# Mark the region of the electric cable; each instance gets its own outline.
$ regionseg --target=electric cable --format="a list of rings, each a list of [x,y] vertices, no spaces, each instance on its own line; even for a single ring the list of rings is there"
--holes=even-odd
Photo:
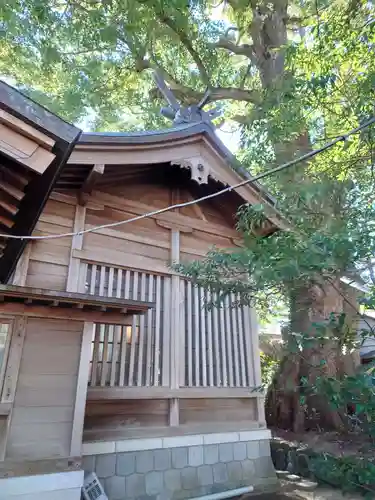
[[[346,141],[348,137],[357,133],[375,123],[375,116],[357,127],[331,141],[318,149],[313,150],[295,159],[267,171],[240,182],[233,186],[229,186],[218,191],[191,201],[176,204],[172,205],[128,219],[106,224],[75,232],[71,232],[59,234],[38,236],[28,235],[24,235],[0,234],[0,238],[27,240],[46,240],[77,236],[103,229],[115,227],[167,212],[177,208],[181,208],[199,203],[206,200],[214,198],[228,192],[233,191],[243,186],[265,178],[287,169],[288,168],[313,157],[329,149],[341,141]]]

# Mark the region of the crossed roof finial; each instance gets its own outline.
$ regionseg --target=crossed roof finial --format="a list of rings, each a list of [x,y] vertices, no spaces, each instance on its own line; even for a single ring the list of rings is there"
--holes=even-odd
[[[214,127],[212,120],[221,115],[221,110],[217,107],[204,112],[203,108],[208,102],[210,94],[209,90],[207,89],[203,97],[197,104],[193,104],[189,106],[182,106],[175,97],[172,91],[167,85],[161,73],[156,69],[153,74],[156,83],[159,89],[169,106],[161,108],[161,114],[166,117],[172,120],[174,125],[186,124],[189,123],[199,123],[204,122],[209,124]]]

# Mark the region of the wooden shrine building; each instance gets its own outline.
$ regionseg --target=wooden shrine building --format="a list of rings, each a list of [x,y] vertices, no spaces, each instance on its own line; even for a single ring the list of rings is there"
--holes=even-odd
[[[231,308],[232,295],[222,307],[208,310],[202,306],[209,291],[196,287],[172,269],[171,264],[204,257],[211,247],[232,248],[242,244],[233,218],[241,203],[264,203],[270,218],[263,229],[265,236],[283,226],[283,219],[275,209],[273,199],[254,182],[207,201],[138,219],[127,224],[109,225],[235,185],[248,176],[222,144],[209,124],[202,122],[183,124],[161,131],[132,134],[83,134],[3,83],[0,85],[0,283],[0,500],[79,500],[84,472],[96,472],[109,500],[190,498],[197,495],[249,485],[257,487],[274,482],[262,396],[255,388],[261,384],[257,326],[254,312],[247,307]],[[38,237],[33,240],[10,238],[6,235]]]

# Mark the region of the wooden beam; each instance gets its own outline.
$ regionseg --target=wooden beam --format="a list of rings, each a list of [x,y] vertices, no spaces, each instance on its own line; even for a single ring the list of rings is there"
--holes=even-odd
[[[0,200],[0,208],[1,208],[6,212],[12,216],[13,216],[17,213],[18,209],[14,204],[11,204],[7,202],[4,200]]]
[[[18,202],[22,200],[25,195],[25,193],[19,189],[15,187],[3,180],[1,180],[0,183],[0,190],[4,192]]]
[[[135,387],[89,387],[87,399],[92,401],[109,400],[125,400],[130,399],[134,400],[141,399],[220,399],[222,398],[227,399],[251,399],[260,397],[261,393],[252,388],[223,388],[211,387],[183,388],[173,389],[169,387]]]
[[[184,233],[188,234],[189,233],[193,233],[194,229],[194,228],[187,225],[185,225],[173,222],[170,222],[154,218],[157,225],[166,229],[174,230],[178,230],[180,233]]]
[[[8,229],[12,228],[14,224],[14,220],[2,215],[0,215],[0,225],[4,227],[6,232],[8,232]]]
[[[2,402],[10,402],[14,401],[21,359],[26,332],[27,318],[25,317],[17,317],[13,324],[11,335],[11,341],[5,375],[2,394],[1,398]],[[1,309],[4,305],[0,305]]]
[[[56,142],[46,135],[42,133],[33,127],[29,125],[22,120],[3,110],[0,110],[0,123],[7,125],[11,129],[30,139],[50,151]]]
[[[100,323],[120,325],[130,325],[132,316],[114,312],[102,312],[96,311],[61,308],[56,307],[28,305],[12,302],[10,303],[4,303],[0,304],[0,314],[10,314],[23,315],[29,317],[60,319],[68,321],[90,321]]]
[[[87,294],[50,290],[28,287],[8,285],[4,285],[0,284],[0,296],[6,297],[8,302],[15,304],[17,300],[22,302],[26,299],[31,299],[39,302],[43,302],[49,305],[53,300],[57,300],[62,304],[73,307],[78,304],[82,304],[92,309],[95,308],[99,311],[102,306],[106,307],[110,310],[116,310],[119,314],[125,306],[130,313],[140,314],[145,312],[150,308],[154,306],[154,302],[146,302],[135,300],[110,297],[98,296]],[[85,313],[90,313],[90,310],[85,310]]]
[[[90,322],[85,322],[82,337],[80,358],[77,383],[76,395],[74,408],[72,433],[70,451],[70,456],[81,456],[82,441],[86,402],[87,392],[89,380],[89,376],[91,355],[91,347],[94,330],[94,323]]]
[[[13,278],[12,284],[18,286],[25,286],[26,282],[27,274],[32,246],[32,242],[29,242],[26,246],[17,264]]]
[[[142,271],[149,271],[155,273],[166,275],[178,274],[169,267],[167,262],[157,261],[151,258],[133,254],[115,251],[110,249],[106,249],[90,248],[92,249],[77,250],[73,250],[73,257],[81,259],[90,262],[117,267],[124,267]]]
[[[78,234],[78,235],[73,236],[71,246],[69,266],[68,272],[67,285],[66,289],[70,292],[76,292],[80,291],[79,289],[80,271],[80,259],[73,256],[73,250],[82,250],[83,240],[83,235]],[[78,232],[84,229],[85,225],[86,207],[79,205],[76,206],[74,225],[74,232]]]
[[[29,178],[24,176],[8,167],[4,165],[0,164],[0,173],[2,174],[2,178],[7,180],[9,182],[17,184],[15,185],[19,185],[23,188],[28,185],[29,179]]]
[[[78,194],[78,200],[79,204],[83,206],[87,204],[90,195],[98,181],[104,174],[105,166],[104,164],[95,164],[92,168],[82,186]]]

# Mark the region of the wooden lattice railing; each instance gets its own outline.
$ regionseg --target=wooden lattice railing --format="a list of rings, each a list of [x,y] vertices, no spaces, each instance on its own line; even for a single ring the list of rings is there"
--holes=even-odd
[[[249,308],[231,306],[238,303],[238,297],[232,295],[226,299],[223,307],[208,307],[207,304],[217,302],[217,296],[210,296],[209,292],[201,287],[193,287],[191,282],[185,281],[185,311],[183,320],[185,341],[183,385],[191,387],[248,387],[254,384],[252,365]]]
[[[92,354],[90,386],[151,386],[168,385],[167,377],[163,377],[163,340],[165,328],[169,328],[169,310],[170,278],[145,272],[133,271],[93,264],[87,264],[86,282],[87,292],[92,294],[121,297],[129,299],[150,301],[156,303],[155,308],[149,310],[146,315],[134,316],[131,326],[117,326],[100,324],[96,324],[92,347]]]
[[[249,307],[233,307],[239,297],[233,295],[227,298],[222,307],[207,308],[207,303],[216,296],[210,297],[209,292],[201,287],[195,287],[187,280],[180,278],[179,295],[179,326],[176,332],[171,320],[172,297],[171,292],[172,276],[165,276],[139,271],[129,270],[89,263],[84,263],[86,271],[86,293],[154,302],[156,306],[145,315],[134,316],[131,326],[120,326],[97,324],[92,342],[92,357],[89,382],[91,387],[142,387],[169,386],[174,363],[178,363],[178,387],[254,387],[253,357],[251,335],[250,312]],[[172,351],[177,347],[179,353],[177,362]],[[170,349],[172,339],[174,348]]]

